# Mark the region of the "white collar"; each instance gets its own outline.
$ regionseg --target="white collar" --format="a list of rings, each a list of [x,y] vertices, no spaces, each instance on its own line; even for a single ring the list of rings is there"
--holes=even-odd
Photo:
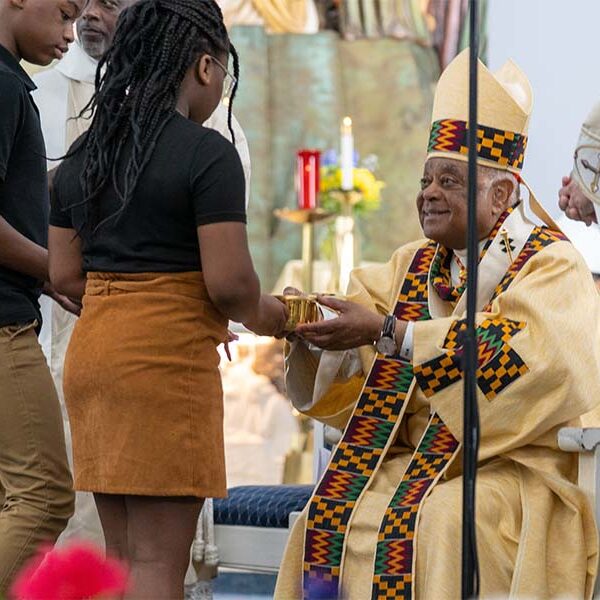
[[[496,288],[510,267],[515,258],[519,255],[535,226],[525,213],[522,202],[516,209],[509,214],[503,224],[502,228],[491,243],[485,255],[479,265],[479,272],[477,296],[477,310],[482,311],[492,297]],[[466,293],[461,297],[454,307],[449,303],[442,301],[434,289],[430,272],[428,279],[428,295],[429,312],[433,318],[441,318],[450,316],[451,314],[462,315],[466,309]],[[459,268],[457,263],[454,259],[450,264],[453,286],[459,279]],[[466,250],[455,251],[457,257],[462,256],[466,261]],[[505,238],[502,231],[508,236],[511,252],[507,252]],[[540,213],[542,209],[536,208]],[[433,260],[430,269],[434,264]],[[486,240],[482,240],[484,245]]]
[[[455,249],[454,248],[453,252],[464,267],[466,267],[467,263],[467,248],[459,250]],[[480,241],[478,245],[479,251],[479,257],[487,240],[488,239],[483,239],[485,240]]]
[[[75,41],[69,46],[69,50],[61,61],[57,63],[55,68],[65,76],[70,79],[87,83],[94,84],[96,71],[98,63],[95,59],[91,58],[83,49],[79,42]]]

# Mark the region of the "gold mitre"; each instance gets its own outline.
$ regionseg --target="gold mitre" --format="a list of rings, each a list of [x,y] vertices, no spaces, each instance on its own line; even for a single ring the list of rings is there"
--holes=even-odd
[[[533,103],[533,92],[527,77],[516,64],[509,60],[497,72],[492,73],[482,62],[478,60],[478,109],[477,146],[478,164],[515,173],[521,173],[527,141],[527,131]],[[440,77],[435,94],[432,118],[432,126],[427,157],[443,157],[468,161],[468,148],[467,144],[469,101],[469,50],[465,49],[449,64]]]

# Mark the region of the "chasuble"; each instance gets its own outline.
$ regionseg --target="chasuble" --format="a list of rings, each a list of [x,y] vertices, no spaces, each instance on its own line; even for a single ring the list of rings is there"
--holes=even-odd
[[[286,351],[287,390],[295,406],[304,413],[344,432],[307,506],[293,528],[278,579],[275,598],[396,598],[439,599],[460,597],[462,496],[461,457],[463,402],[462,337],[466,295],[442,293],[440,264],[449,251],[429,239],[400,247],[387,265],[354,270],[347,298],[382,314],[394,312],[399,319],[412,322],[412,358],[376,355],[372,346],[344,352],[320,352],[297,341]],[[577,455],[559,451],[556,434],[561,427],[581,425],[580,417],[597,406],[600,399],[600,316],[597,291],[582,258],[562,233],[532,223],[521,205],[504,215],[484,245],[480,259],[477,324],[478,356],[477,389],[481,428],[477,490],[477,529],[482,597],[514,598],[591,597],[598,559],[597,533],[591,506],[577,484]]]

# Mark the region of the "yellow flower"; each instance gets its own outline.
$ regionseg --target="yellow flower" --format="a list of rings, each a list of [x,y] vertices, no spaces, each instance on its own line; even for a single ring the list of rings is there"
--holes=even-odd
[[[341,168],[330,168],[326,167],[321,170],[321,175],[320,188],[321,192],[328,192],[341,189],[342,178],[341,177]]]
[[[361,193],[361,200],[354,206],[357,213],[374,211],[379,208],[381,200],[381,190],[385,187],[385,183],[377,179],[371,171],[363,167],[353,168],[353,177],[354,189]],[[335,199],[335,195],[330,195],[331,192],[336,192],[341,190],[342,180],[342,172],[340,167],[328,166],[321,169],[321,174],[320,189],[322,196],[322,203],[324,208],[338,212],[340,209],[339,199]]]
[[[372,205],[374,209],[379,203],[381,198],[381,190],[385,184],[381,181],[377,180],[372,172],[365,168],[354,168],[354,187],[363,194],[363,200],[366,205]]]

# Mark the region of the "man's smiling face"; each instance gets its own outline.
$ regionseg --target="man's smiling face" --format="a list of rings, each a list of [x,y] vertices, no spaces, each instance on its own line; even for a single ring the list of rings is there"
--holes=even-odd
[[[417,205],[421,226],[426,237],[440,243],[449,248],[460,249],[466,248],[467,218],[468,166],[466,162],[436,157],[427,160],[421,181],[421,190],[417,198]],[[483,239],[490,233],[500,215],[509,205],[509,198],[514,186],[509,180],[510,174],[501,181],[493,181],[493,177],[497,172],[493,169],[478,167],[478,187],[477,210],[478,239]]]

